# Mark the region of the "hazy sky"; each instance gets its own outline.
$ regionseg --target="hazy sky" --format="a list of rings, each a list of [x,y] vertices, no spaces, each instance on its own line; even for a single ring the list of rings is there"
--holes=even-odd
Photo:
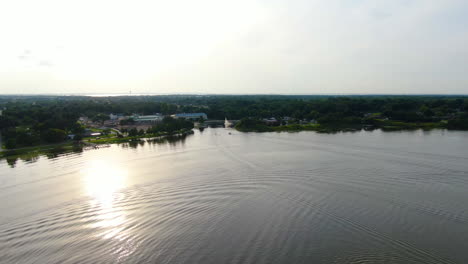
[[[0,2],[0,93],[128,93],[130,89],[134,93],[274,93],[293,94],[360,93],[456,93],[468,94],[468,0],[306,0],[196,0],[139,1],[135,0],[82,0],[78,1],[58,0],[6,0]]]

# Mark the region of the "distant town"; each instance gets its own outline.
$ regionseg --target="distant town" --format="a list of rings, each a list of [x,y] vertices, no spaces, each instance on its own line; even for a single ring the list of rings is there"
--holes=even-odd
[[[151,115],[142,115],[138,114],[126,115],[122,113],[110,113],[108,119],[93,120],[85,116],[79,117],[78,122],[86,127],[84,136],[101,136],[103,133],[95,132],[100,130],[105,131],[110,130],[109,132],[113,131],[119,134],[127,133],[133,129],[140,131],[145,131],[145,133],[158,124],[163,122],[165,117],[175,119],[185,119],[196,123],[199,122],[203,123],[203,121],[209,119],[205,113],[183,113],[168,115],[164,115],[160,113],[155,113]],[[78,135],[70,134],[67,136],[71,139]]]

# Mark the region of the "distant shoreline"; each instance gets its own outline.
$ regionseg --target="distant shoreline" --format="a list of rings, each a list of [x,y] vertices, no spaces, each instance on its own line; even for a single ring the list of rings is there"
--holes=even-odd
[[[0,96],[35,96],[42,97],[40,96],[73,97],[107,97],[130,96],[134,97],[143,96],[273,96],[284,97],[307,96],[342,97],[360,97],[358,96],[366,97],[383,96],[412,97],[426,97],[438,96],[445,97],[468,97],[468,94],[448,93],[440,93],[418,94],[417,93],[411,94],[392,94],[390,93],[374,94],[346,93],[332,93],[296,94],[281,93],[263,94],[259,94],[253,93],[249,94],[241,93],[237,94],[233,93],[232,94],[210,93],[39,93],[35,94],[21,93],[20,94],[13,93],[9,94],[0,94]]]
[[[381,123],[375,125],[353,124],[341,124],[337,123],[333,124],[296,124],[276,126],[269,126],[258,123],[246,126],[241,123],[236,126],[235,129],[241,132],[288,132],[311,131],[315,131],[319,133],[349,132],[363,130],[375,130],[380,129],[383,131],[392,131],[413,130],[424,129],[422,130],[441,129],[455,130],[466,131],[462,129],[452,129],[448,128],[446,123],[442,122],[436,122],[416,123],[392,121],[381,121]]]
[[[127,142],[127,137],[150,137],[194,127],[194,122],[199,122],[205,125],[219,125],[226,120],[236,121],[236,130],[247,132],[275,132],[315,131],[319,133],[381,129],[386,131],[443,128],[457,130],[468,130],[468,97],[452,95],[356,95],[352,96],[336,95],[212,95],[171,95],[118,97],[61,96],[42,96],[0,97],[0,128],[3,146],[7,149],[30,147],[33,151],[39,146],[47,144],[61,143],[68,138],[77,141],[83,139],[96,144]],[[151,117],[140,119],[141,115]],[[114,130],[121,128],[121,132]]]

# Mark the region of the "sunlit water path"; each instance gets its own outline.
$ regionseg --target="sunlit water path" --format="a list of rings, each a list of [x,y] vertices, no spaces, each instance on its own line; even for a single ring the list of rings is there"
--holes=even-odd
[[[354,133],[320,134],[312,132],[290,133],[244,133],[223,129],[207,129],[175,142],[114,145],[109,148],[12,161],[0,160],[0,263],[316,263],[468,263],[468,133],[453,131],[360,132]]]

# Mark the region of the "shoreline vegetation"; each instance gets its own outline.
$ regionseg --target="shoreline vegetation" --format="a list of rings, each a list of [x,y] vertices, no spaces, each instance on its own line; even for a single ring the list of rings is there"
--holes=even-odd
[[[320,133],[350,132],[364,130],[371,130],[380,129],[384,131],[414,130],[421,129],[425,130],[436,129],[448,129],[447,122],[423,122],[413,123],[396,121],[380,120],[376,120],[371,124],[336,123],[322,124],[293,124],[274,126],[270,126],[257,119],[242,119],[235,127],[235,129],[241,132],[289,132],[312,131]]]
[[[75,96],[12,96],[0,95],[0,136],[2,148],[0,157],[33,156],[39,153],[55,153],[71,151],[78,151],[82,148],[105,144],[138,142],[154,138],[193,133],[194,122],[198,122],[202,127],[227,120],[235,124],[234,129],[243,132],[284,132],[315,131],[319,133],[332,133],[342,131],[352,131],[380,129],[386,131],[440,128],[454,130],[468,130],[468,96],[458,95],[429,95],[411,96],[381,95],[342,96],[284,95],[183,95],[99,97]]]
[[[56,144],[44,145],[40,145],[9,150],[10,149],[4,150],[0,152],[0,159],[6,159],[8,164],[12,166],[15,164],[18,159],[26,161],[35,161],[41,156],[46,156],[49,158],[54,158],[62,154],[82,152],[87,149],[98,149],[103,147],[107,147],[111,144],[128,144],[129,147],[135,147],[147,143],[167,143],[165,142],[173,143],[185,140],[186,136],[190,135],[194,133],[192,129],[181,129],[170,134],[168,133],[157,133],[138,136],[116,138],[107,138],[82,141],[69,141]]]

